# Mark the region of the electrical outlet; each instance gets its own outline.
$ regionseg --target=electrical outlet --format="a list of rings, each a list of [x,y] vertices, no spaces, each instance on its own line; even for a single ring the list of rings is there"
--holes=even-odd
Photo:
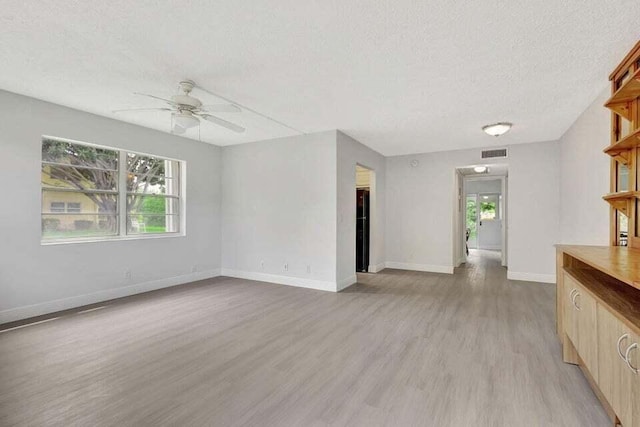
[[[124,273],[124,275],[125,279],[130,280],[132,276],[131,272],[130,270],[126,270]]]
[[[309,265],[307,265],[307,274],[311,274],[311,266]]]
[[[191,269],[192,272],[197,272],[198,269],[197,266],[198,268],[197,264],[194,264]]]
[[[285,263],[284,266],[284,270],[287,271],[288,271],[288,263]]]
[[[263,259],[260,263],[262,271],[263,269],[264,271],[264,261]]]

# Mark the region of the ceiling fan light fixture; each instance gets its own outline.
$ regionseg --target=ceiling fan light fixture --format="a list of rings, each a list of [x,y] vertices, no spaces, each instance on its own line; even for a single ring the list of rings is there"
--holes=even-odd
[[[473,168],[476,173],[483,173],[487,171],[487,166],[476,166]]]
[[[174,132],[177,127],[184,129],[184,130],[198,126],[199,122],[198,118],[187,112],[173,113],[174,125]]]
[[[482,127],[482,130],[489,135],[494,136],[500,136],[508,132],[512,128],[513,124],[508,122],[500,122],[493,124],[487,125]]]
[[[172,133],[178,135],[183,135],[186,131],[186,129],[174,124],[173,128],[172,129]]]

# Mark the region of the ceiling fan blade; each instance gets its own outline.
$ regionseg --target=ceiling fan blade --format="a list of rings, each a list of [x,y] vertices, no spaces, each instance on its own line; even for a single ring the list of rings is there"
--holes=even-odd
[[[135,92],[134,93],[134,94],[148,97],[166,102],[170,104],[171,105],[176,105],[176,103],[171,100],[163,98],[153,95]]]
[[[198,115],[204,119],[218,125],[233,131],[237,133],[241,133],[245,132],[245,128],[212,115],[208,114],[202,114],[202,113]]]
[[[112,110],[113,113],[132,112],[154,111],[173,111],[169,108],[137,108],[133,109],[126,109]]]
[[[200,109],[202,113],[237,113],[242,112],[241,108],[233,104],[219,104],[217,105],[210,105],[202,106]]]

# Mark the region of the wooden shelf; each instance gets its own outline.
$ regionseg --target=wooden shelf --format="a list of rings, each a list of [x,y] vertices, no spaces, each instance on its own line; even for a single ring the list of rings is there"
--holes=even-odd
[[[640,333],[640,293],[637,288],[640,286],[636,281],[632,287],[597,269],[573,268],[565,268],[562,269],[569,274],[588,290],[596,299],[600,303],[605,305],[611,313],[617,313],[616,317],[621,320],[636,333]]]
[[[631,121],[631,112],[629,107],[629,103],[640,97],[640,69],[638,69],[612,96],[605,104],[605,106],[626,119]]]
[[[572,257],[624,283],[637,290],[640,290],[640,249],[636,249],[628,247],[614,246],[595,246],[573,245],[556,245],[557,249],[562,252],[568,254]]]
[[[626,191],[624,192],[611,193],[604,196],[603,195],[603,199],[612,205],[616,209],[620,211],[627,216],[629,212],[629,201],[636,198],[640,198],[640,191]]]
[[[629,150],[636,147],[640,147],[640,127],[636,130],[622,139],[616,143],[611,145],[604,149],[605,153],[613,157],[618,161],[624,164],[628,163]]]

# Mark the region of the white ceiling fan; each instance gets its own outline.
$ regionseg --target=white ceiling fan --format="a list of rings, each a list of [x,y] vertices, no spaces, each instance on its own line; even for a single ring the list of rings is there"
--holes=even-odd
[[[184,80],[179,83],[181,94],[174,95],[167,99],[153,95],[141,93],[135,93],[138,95],[146,96],[166,103],[170,106],[159,108],[142,108],[114,110],[114,113],[136,112],[147,111],[167,111],[172,113],[172,132],[176,134],[184,134],[186,130],[200,125],[200,118],[237,133],[241,133],[245,131],[243,127],[213,115],[210,113],[237,113],[243,111],[238,106],[233,104],[205,105],[198,99],[190,95],[191,92],[196,85],[192,80]]]

